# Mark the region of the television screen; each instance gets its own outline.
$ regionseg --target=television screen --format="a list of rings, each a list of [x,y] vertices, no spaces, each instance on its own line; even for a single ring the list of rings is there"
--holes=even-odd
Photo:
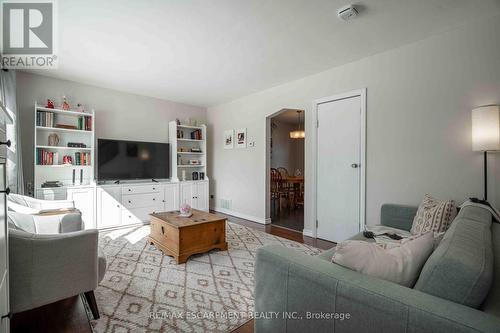
[[[144,142],[104,139],[98,139],[97,163],[98,165],[98,180],[121,180],[144,179],[166,179],[170,177],[170,159],[169,144],[163,143]]]

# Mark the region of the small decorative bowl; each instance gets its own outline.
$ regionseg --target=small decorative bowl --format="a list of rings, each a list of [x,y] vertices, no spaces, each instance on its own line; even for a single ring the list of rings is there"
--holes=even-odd
[[[192,210],[190,205],[186,203],[184,204],[182,204],[180,208],[180,215],[178,216],[184,217],[188,217],[192,216]]]

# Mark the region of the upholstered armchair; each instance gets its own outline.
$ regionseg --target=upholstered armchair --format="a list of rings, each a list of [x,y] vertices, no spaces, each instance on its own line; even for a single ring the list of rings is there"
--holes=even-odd
[[[99,318],[99,313],[93,292],[104,276],[106,269],[106,259],[99,249],[98,244],[98,231],[94,229],[85,231],[79,210],[71,209],[73,202],[60,202],[61,206],[56,203],[46,205],[43,201],[37,200],[30,203],[32,209],[45,210],[49,207],[60,210],[38,214],[28,214],[13,211],[9,197],[9,264],[10,286],[10,306],[13,313],[24,311],[41,306],[83,293],[95,318]]]

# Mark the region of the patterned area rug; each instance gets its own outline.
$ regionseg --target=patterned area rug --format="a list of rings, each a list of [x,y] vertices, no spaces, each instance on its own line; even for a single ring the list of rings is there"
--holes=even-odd
[[[295,249],[309,255],[318,255],[321,250],[246,227],[228,222],[226,230],[227,234],[228,251],[215,250],[205,254],[192,256],[186,264],[176,265],[172,258],[164,255],[153,246],[148,244],[149,226],[117,230],[100,234],[100,244],[107,256],[108,270],[102,282],[95,292],[101,318],[91,322],[96,333],[134,332],[228,332],[246,322],[254,308],[254,262],[256,250],[265,245],[276,244]]]

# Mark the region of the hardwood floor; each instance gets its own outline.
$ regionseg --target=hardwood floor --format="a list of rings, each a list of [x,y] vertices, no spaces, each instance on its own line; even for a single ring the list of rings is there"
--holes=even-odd
[[[75,296],[70,298],[28,311],[14,314],[11,320],[11,332],[14,333],[78,333],[90,333],[92,332],[87,314],[80,296]]]
[[[11,333],[92,333],[88,317],[82,301],[78,295],[70,298],[35,309],[16,314],[14,314],[11,320]],[[322,249],[328,249],[334,246],[334,243],[309,237],[303,236],[302,233],[272,225],[264,225],[224,214],[216,213],[228,218],[231,222],[266,232],[273,235],[303,243]],[[248,333],[253,332],[254,328],[253,320],[251,320],[234,330],[233,333]]]

